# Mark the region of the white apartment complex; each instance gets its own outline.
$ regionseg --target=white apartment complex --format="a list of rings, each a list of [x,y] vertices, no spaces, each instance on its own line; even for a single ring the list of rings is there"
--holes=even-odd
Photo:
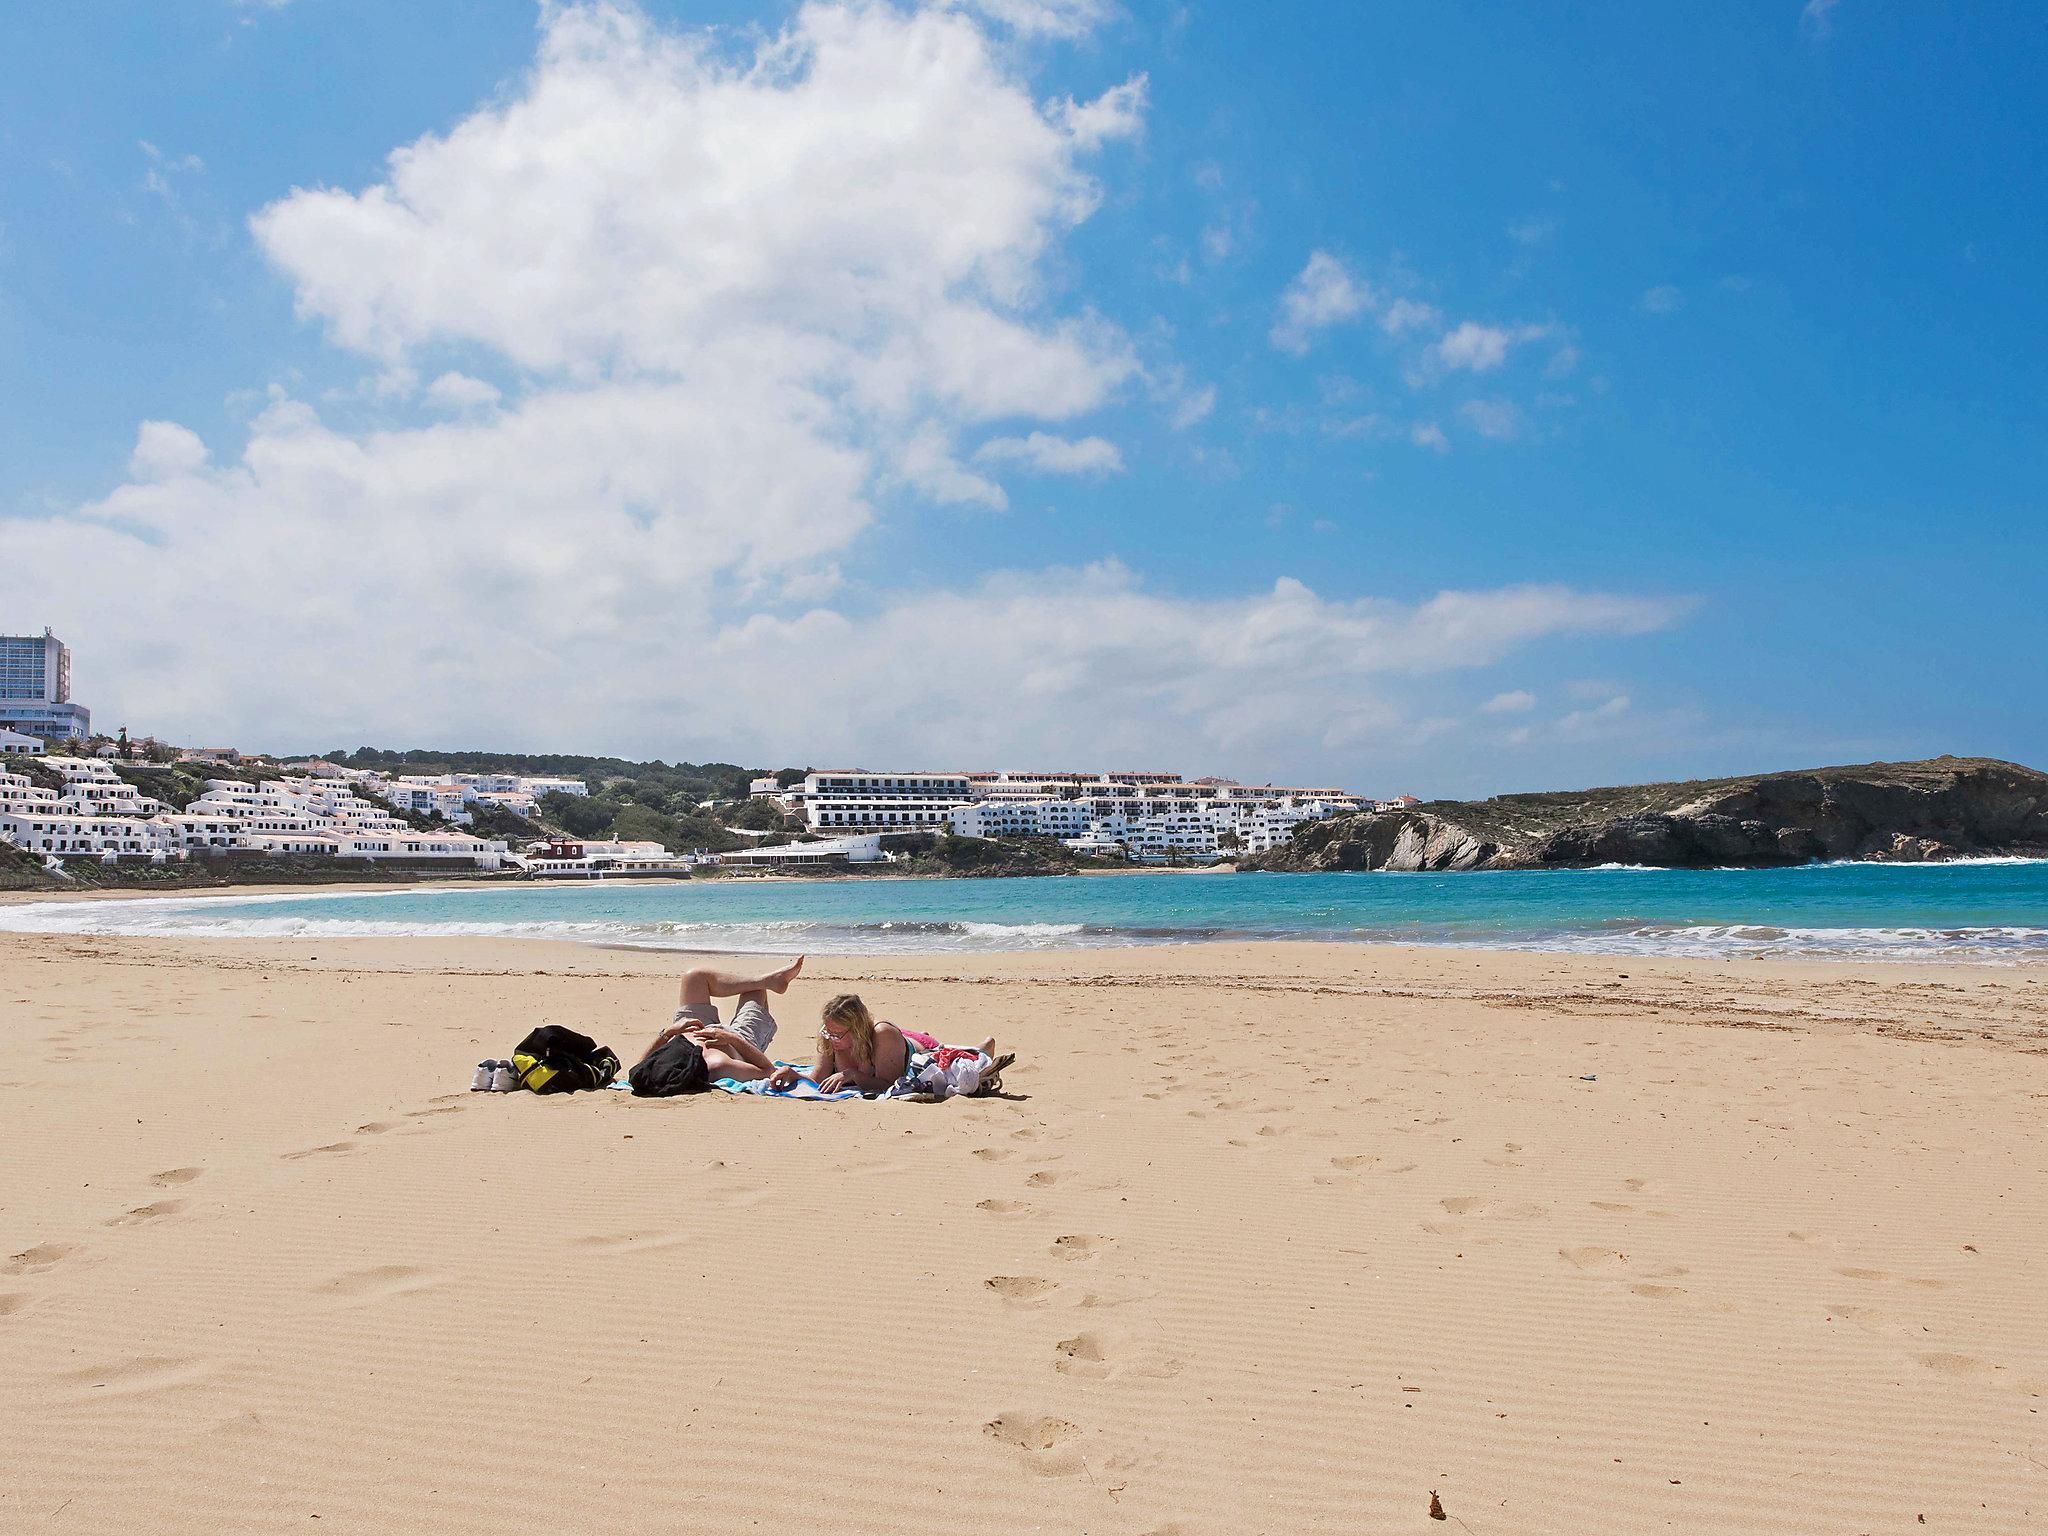
[[[209,780],[207,789],[180,812],[136,791],[107,762],[51,755],[42,761],[64,777],[62,791],[39,787],[25,774],[0,771],[0,840],[49,859],[146,857],[158,863],[214,852],[323,855],[341,859],[388,860],[497,869],[508,859],[508,844],[453,831],[419,832],[337,782],[290,776],[253,785],[237,780]]]
[[[797,792],[777,791],[768,780],[755,784],[755,792],[798,803],[811,831],[829,834],[945,829],[967,837],[1048,836],[1087,851],[1123,850],[1142,860],[1225,857],[1233,847],[1259,853],[1286,839],[1300,822],[1365,807],[1366,802],[1338,788],[1250,786],[1212,777],[1190,781],[1162,770],[1089,773],[1059,771],[895,772],[828,770],[809,774]]]
[[[314,769],[326,768],[354,782],[360,790],[403,810],[439,816],[452,824],[467,825],[473,821],[472,805],[480,804],[500,808],[529,819],[538,813],[537,799],[548,793],[589,794],[584,779],[510,774],[455,773],[441,776],[421,775],[389,776],[371,771],[342,769],[330,764],[318,764]]]

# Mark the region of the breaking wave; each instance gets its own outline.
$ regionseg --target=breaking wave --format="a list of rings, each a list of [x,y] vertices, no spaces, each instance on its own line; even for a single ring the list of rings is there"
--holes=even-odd
[[[2048,959],[2048,861],[2000,859],[1957,865],[1829,865],[1766,871],[1678,871],[1617,866],[1580,871],[1277,875],[1194,881],[1173,874],[1102,879],[908,879],[826,882],[392,888],[288,895],[229,893],[0,904],[0,931],[62,935],[187,936],[200,939],[463,937],[554,940],[651,950],[842,954],[1038,951],[1224,941],[1303,940],[1715,958],[1759,956],[1905,960],[2034,961]]]

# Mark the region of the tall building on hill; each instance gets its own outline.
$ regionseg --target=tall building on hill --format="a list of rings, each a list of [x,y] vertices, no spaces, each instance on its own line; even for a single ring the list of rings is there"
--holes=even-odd
[[[47,628],[41,636],[0,636],[0,727],[53,741],[82,740],[90,735],[90,713],[85,707],[71,702],[70,652]]]

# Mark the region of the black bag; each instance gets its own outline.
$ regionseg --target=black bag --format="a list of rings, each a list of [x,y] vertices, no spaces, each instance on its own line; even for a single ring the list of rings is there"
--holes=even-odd
[[[662,1097],[706,1091],[709,1087],[707,1064],[699,1044],[685,1035],[677,1035],[651,1053],[631,1070],[628,1081],[635,1096]]]
[[[544,1026],[531,1031],[515,1050],[513,1061],[520,1086],[542,1095],[605,1088],[618,1074],[621,1064],[615,1053],[586,1036],[561,1026]]]

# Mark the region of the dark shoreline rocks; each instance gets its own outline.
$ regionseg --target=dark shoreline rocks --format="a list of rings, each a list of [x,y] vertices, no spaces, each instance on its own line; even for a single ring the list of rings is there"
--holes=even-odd
[[[1776,867],[1832,860],[1927,862],[1982,856],[2048,856],[2048,774],[2001,760],[1943,757],[1919,762],[1867,764],[1712,780],[1506,796],[1475,802],[1432,802],[1397,810],[1362,813],[1301,826],[1289,843],[1240,867],[1267,870],[1436,870],[1585,868],[1609,863],[1681,868]]]

